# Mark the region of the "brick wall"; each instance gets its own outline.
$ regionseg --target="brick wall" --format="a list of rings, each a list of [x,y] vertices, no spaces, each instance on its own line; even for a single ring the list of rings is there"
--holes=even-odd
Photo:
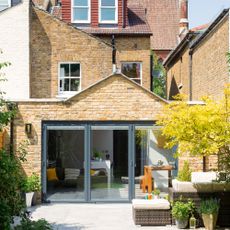
[[[48,98],[55,97],[58,93],[58,66],[59,62],[80,62],[81,66],[82,81],[81,85],[83,89],[112,73],[112,48],[104,43],[104,42],[76,29],[40,10],[32,8],[31,37],[31,42],[30,46],[31,50],[31,98]]]
[[[193,54],[193,86],[192,88],[193,100],[199,100],[201,96],[207,95],[211,95],[216,99],[220,99],[223,95],[224,85],[229,82],[229,74],[226,54],[229,50],[229,21],[227,16],[222,23],[219,24],[217,28],[213,30],[209,36],[196,48]]]
[[[193,172],[202,172],[203,170],[203,157],[192,157],[185,153],[183,156],[179,157],[178,162],[178,169],[179,171],[183,168],[184,164],[185,161],[189,161],[190,167],[190,168],[192,171]],[[205,161],[205,165],[206,171],[210,171],[217,170],[218,168],[218,159],[217,155],[210,155],[212,156],[207,156]]]
[[[131,81],[128,80],[120,75],[114,75],[99,83],[71,99],[68,103],[58,102],[22,102],[18,103],[18,115],[15,119],[14,133],[15,149],[24,140],[28,139],[30,143],[28,147],[28,161],[23,167],[29,175],[32,171],[39,173],[41,172],[41,122],[45,120],[61,120],[84,121],[88,120],[97,121],[135,121],[142,120],[149,121],[156,120],[162,110],[163,102],[149,92],[144,90]],[[32,134],[29,138],[25,133],[25,129],[24,127],[26,123],[32,123]]]
[[[215,99],[220,99],[223,95],[224,85],[229,82],[229,74],[226,54],[229,49],[229,21],[227,16],[195,49],[192,56],[192,100],[200,100],[202,96],[211,96]],[[170,99],[170,90],[172,86],[173,92],[174,93],[178,91],[177,87],[181,80],[183,84],[182,93],[189,94],[189,51],[187,46],[184,52],[175,58],[172,65],[167,72],[167,94]]]
[[[167,95],[168,99],[172,100],[173,99],[172,96],[174,96],[179,93],[182,93],[187,95],[188,97],[189,95],[189,50],[187,49],[185,49],[183,53],[176,59],[174,64],[167,72]],[[179,91],[178,87],[182,82],[183,87]]]
[[[148,36],[115,36],[115,44],[117,51],[116,59],[118,68],[121,68],[121,62],[133,62],[137,61],[142,63],[142,86],[149,90],[150,88],[150,37]],[[111,37],[105,36],[100,36],[100,38],[109,43],[111,43]]]

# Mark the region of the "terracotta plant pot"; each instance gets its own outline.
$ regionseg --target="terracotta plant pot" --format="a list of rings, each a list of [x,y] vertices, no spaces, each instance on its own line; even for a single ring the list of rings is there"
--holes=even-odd
[[[188,223],[188,219],[182,220],[176,220],[178,219],[175,220],[177,228],[180,229],[185,229],[187,227]]]
[[[216,225],[217,219],[218,214],[216,213],[214,214],[202,214],[202,217],[204,224],[206,230],[214,230]]]

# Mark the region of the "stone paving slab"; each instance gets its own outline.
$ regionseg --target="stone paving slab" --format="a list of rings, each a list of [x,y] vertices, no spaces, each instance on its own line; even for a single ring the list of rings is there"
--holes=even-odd
[[[83,230],[87,229],[92,230],[134,230],[138,229],[143,230],[148,230],[152,229],[157,230],[165,230],[178,229],[174,226],[156,227],[147,227],[135,226],[132,217],[132,209],[131,204],[70,204],[72,203],[67,204],[55,203],[57,204],[52,204],[33,207],[29,210],[32,211],[32,218],[36,220],[42,218],[46,219],[48,221],[53,225],[55,230]],[[204,228],[200,228],[200,230],[204,230]],[[225,230],[230,230],[230,229],[226,228]]]

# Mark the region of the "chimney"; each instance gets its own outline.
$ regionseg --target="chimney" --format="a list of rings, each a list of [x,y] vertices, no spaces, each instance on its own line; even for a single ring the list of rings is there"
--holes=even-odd
[[[189,27],[188,14],[188,0],[179,0],[180,17],[179,28],[179,36],[181,41],[187,33],[189,28],[187,27]]]

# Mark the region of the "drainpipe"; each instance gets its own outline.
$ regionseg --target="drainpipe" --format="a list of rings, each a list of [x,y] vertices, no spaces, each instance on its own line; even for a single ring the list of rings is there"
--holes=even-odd
[[[192,92],[192,75],[193,61],[193,52],[191,49],[189,52],[189,99],[191,102],[193,97]]]
[[[125,28],[126,26],[126,10],[127,10],[125,6],[126,6],[125,1],[127,0],[122,0],[122,11],[123,23],[122,27]]]
[[[150,87],[150,91],[154,92],[153,91],[153,86],[154,88],[153,83],[153,73],[152,75],[153,71],[153,55],[151,52],[150,57],[150,85],[151,83]]]
[[[117,70],[116,65],[116,52],[115,41],[115,37],[116,36],[112,35],[112,41],[111,39],[112,49],[112,62],[113,66],[112,70],[113,74],[115,74]]]

